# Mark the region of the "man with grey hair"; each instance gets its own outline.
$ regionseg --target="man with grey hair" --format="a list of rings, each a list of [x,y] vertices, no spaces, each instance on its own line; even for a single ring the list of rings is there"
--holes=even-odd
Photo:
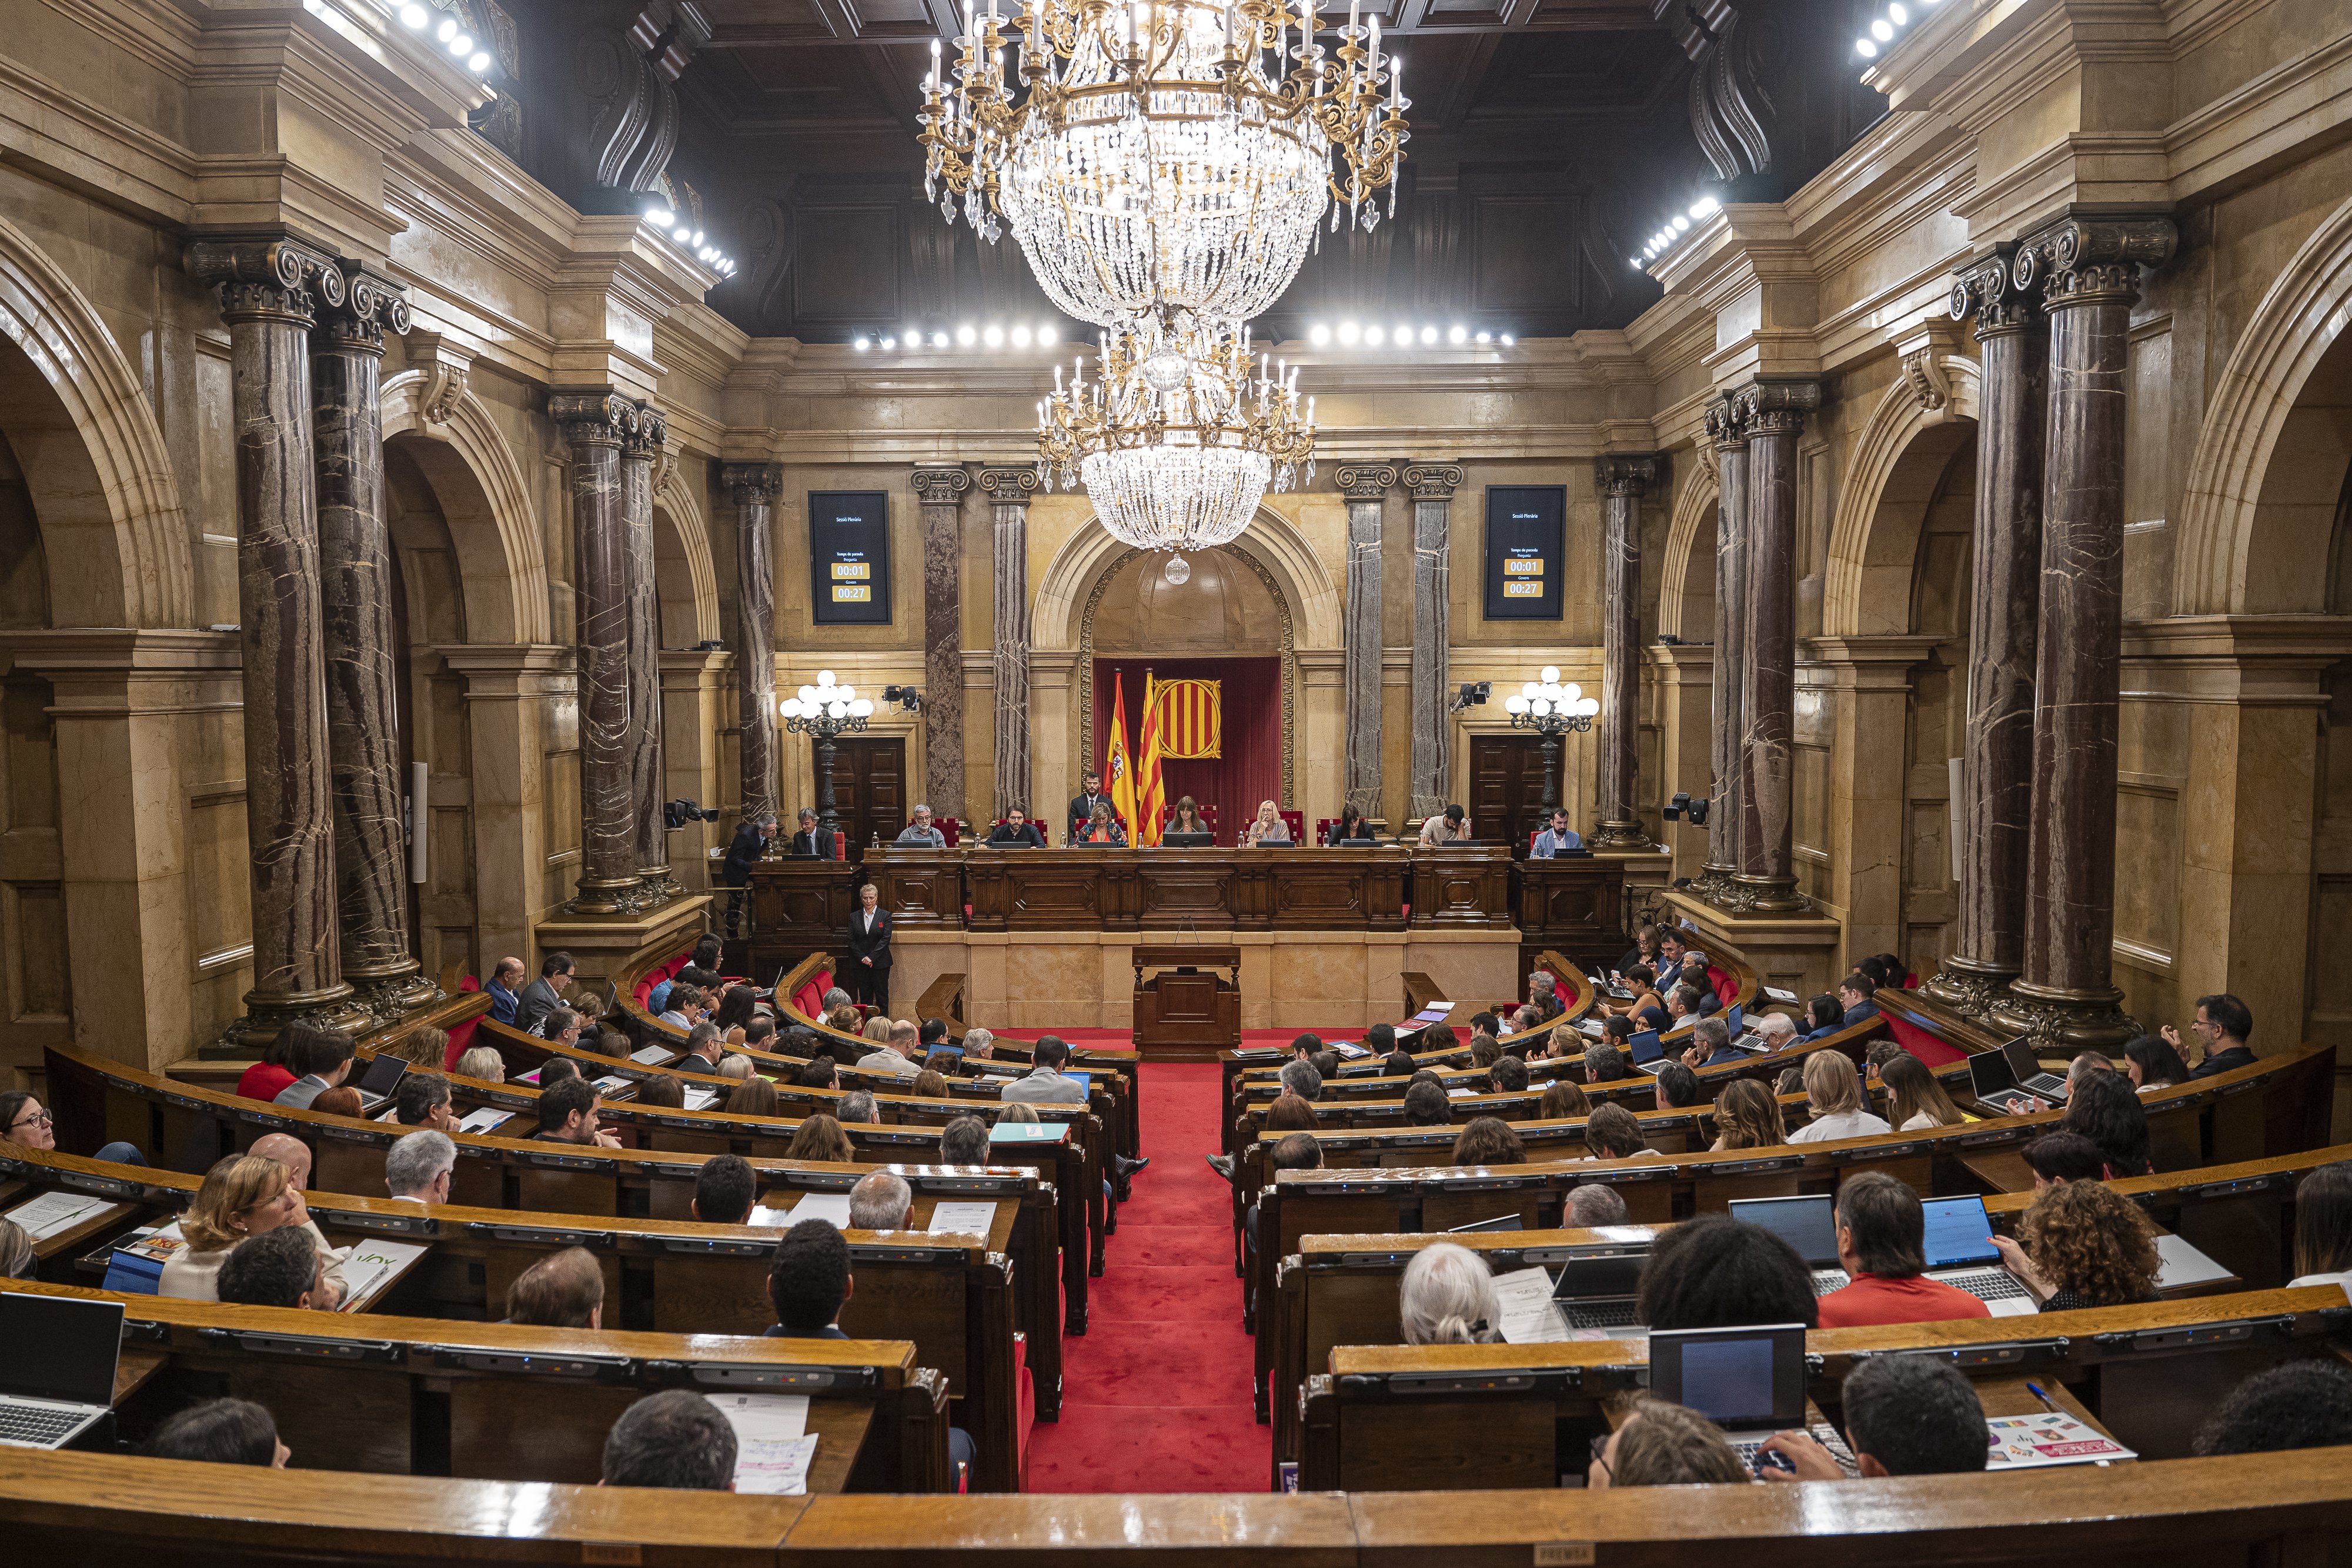
[[[1625,1225],[1628,1221],[1628,1211],[1623,1197],[1611,1186],[1588,1182],[1571,1188],[1565,1197],[1563,1223],[1567,1228],[1585,1228]]]
[[[1778,1051],[1793,1043],[1799,1031],[1796,1020],[1783,1013],[1766,1013],[1753,1019],[1753,1028],[1764,1041],[1767,1051]]]
[[[1623,1055],[1615,1045],[1605,1042],[1596,1042],[1587,1047],[1584,1056],[1587,1081],[1593,1083],[1611,1082],[1626,1076]]]
[[[975,1028],[967,1031],[962,1040],[963,1057],[966,1061],[986,1061],[992,1058],[993,1033],[986,1029]]]
[[[951,1120],[942,1131],[940,1151],[942,1163],[951,1165],[980,1166],[988,1164],[991,1142],[989,1125],[976,1115],[962,1115]]]
[[[847,990],[835,985],[824,992],[821,1004],[824,1012],[829,1015],[837,1006],[853,1005],[854,999]]]
[[[1318,1100],[1322,1085],[1322,1076],[1311,1063],[1304,1060],[1295,1060],[1281,1070],[1280,1082],[1285,1091],[1296,1093],[1312,1104]]]
[[[707,1020],[696,1024],[688,1031],[685,1053],[673,1066],[674,1071],[711,1074],[717,1073],[719,1059],[725,1054],[719,1030],[714,1023]]]
[[[934,825],[932,810],[928,804],[918,804],[913,808],[912,820],[895,840],[896,845],[940,848],[946,847],[943,832]]]
[[[385,1160],[385,1184],[392,1198],[424,1203],[447,1203],[457,1151],[452,1139],[438,1131],[423,1131],[404,1135],[394,1142]]]
[[[912,1189],[903,1178],[887,1171],[877,1171],[862,1178],[852,1190],[850,1201],[850,1228],[870,1230],[894,1230],[905,1228],[912,1199]]]
[[[1700,1019],[1693,1029],[1692,1042],[1683,1053],[1683,1063],[1693,1070],[1742,1061],[1746,1054],[1732,1047],[1727,1021],[1719,1016]]]
[[[578,1012],[569,1007],[560,1006],[550,1010],[543,1019],[538,1031],[541,1038],[568,1048],[577,1046],[583,1021]]]
[[[730,940],[736,936],[752,866],[764,856],[778,830],[778,821],[772,810],[765,810],[740,824],[722,862],[719,881],[730,889],[726,917],[726,935]]]
[[[871,1091],[858,1090],[845,1095],[838,1106],[838,1120],[844,1124],[873,1124],[878,1121],[876,1097]]]

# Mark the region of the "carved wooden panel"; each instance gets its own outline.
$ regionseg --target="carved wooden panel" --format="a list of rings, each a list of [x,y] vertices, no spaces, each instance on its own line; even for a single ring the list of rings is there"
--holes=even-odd
[[[1454,925],[1507,926],[1512,923],[1508,895],[1509,852],[1500,845],[1465,849],[1418,851],[1412,856],[1412,924],[1414,927]]]
[[[1584,967],[1612,966],[1631,942],[1623,928],[1624,873],[1622,862],[1604,858],[1576,857],[1549,860],[1526,859],[1513,865],[1514,904],[1525,955],[1530,959],[1551,947]]]

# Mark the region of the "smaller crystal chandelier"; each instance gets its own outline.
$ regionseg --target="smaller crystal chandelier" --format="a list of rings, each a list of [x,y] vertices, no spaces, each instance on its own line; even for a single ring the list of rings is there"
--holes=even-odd
[[[1081,353],[1066,385],[1057,364],[1055,392],[1038,404],[1040,481],[1072,488],[1081,478],[1106,529],[1138,549],[1164,551],[1206,549],[1227,542],[1243,533],[1269,486],[1278,493],[1313,478],[1314,399],[1297,396],[1297,371],[1261,351],[1253,359],[1248,328],[1200,322],[1180,312],[1169,320],[1155,317],[1104,334],[1097,378],[1087,382]]]

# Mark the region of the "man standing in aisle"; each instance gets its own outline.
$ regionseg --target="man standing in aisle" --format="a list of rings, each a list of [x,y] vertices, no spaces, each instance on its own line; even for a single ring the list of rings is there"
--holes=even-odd
[[[738,936],[740,918],[752,866],[763,857],[780,825],[772,811],[761,813],[756,820],[747,820],[738,828],[722,863],[720,882],[730,889],[726,916],[726,937],[731,941]]]

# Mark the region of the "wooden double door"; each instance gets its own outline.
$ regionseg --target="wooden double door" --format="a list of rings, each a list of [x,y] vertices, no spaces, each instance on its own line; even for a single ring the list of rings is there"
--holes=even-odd
[[[1509,843],[1514,858],[1525,858],[1530,835],[1543,825],[1544,760],[1539,738],[1514,736],[1472,736],[1469,740],[1468,800],[1464,802],[1479,840]]]
[[[890,843],[908,822],[906,740],[892,738],[845,738],[837,743],[833,767],[835,803],[839,823],[847,839],[848,858],[856,861],[878,832],[882,843]]]

